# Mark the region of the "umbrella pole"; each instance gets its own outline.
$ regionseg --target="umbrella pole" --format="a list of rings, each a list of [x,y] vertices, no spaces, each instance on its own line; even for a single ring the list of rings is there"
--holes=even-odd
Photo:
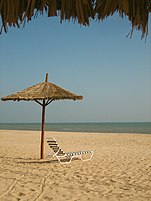
[[[41,130],[42,128],[41,137],[41,159],[44,159],[44,132],[45,118],[45,100],[43,100],[42,109],[42,125]]]

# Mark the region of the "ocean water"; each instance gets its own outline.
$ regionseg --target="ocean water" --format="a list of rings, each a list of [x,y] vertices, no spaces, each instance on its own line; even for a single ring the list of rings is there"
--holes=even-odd
[[[46,123],[45,126],[45,130],[48,131],[55,131],[74,132],[80,132],[99,133],[134,133],[147,134],[151,134],[151,122],[138,122],[140,123],[134,122],[136,123]],[[36,131],[41,130],[41,124],[39,123],[0,123],[0,130],[32,130]]]

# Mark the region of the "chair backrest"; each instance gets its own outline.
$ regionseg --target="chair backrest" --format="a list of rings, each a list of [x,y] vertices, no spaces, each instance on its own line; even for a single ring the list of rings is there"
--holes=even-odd
[[[65,155],[65,153],[59,146],[59,145],[54,138],[49,138],[48,137],[47,142],[50,147],[54,152],[55,153],[57,153],[57,155]]]

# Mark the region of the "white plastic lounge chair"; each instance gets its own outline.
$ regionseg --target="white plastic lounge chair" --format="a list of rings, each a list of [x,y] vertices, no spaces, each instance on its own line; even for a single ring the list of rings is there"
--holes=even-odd
[[[54,138],[48,138],[47,141],[48,144],[54,153],[53,153],[52,157],[56,157],[61,164],[66,164],[70,163],[73,158],[78,158],[82,160],[83,161],[88,161],[92,159],[93,155],[94,152],[89,150],[90,151],[86,151],[70,152],[65,152],[60,148],[58,144]],[[87,159],[82,158],[83,154],[84,156],[85,154],[89,154],[91,156]],[[51,152],[50,153],[49,151],[48,156],[51,156]]]

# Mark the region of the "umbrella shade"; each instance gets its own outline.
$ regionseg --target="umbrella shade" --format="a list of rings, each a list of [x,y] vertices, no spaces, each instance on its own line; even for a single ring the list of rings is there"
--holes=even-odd
[[[41,14],[47,13],[48,17],[55,16],[60,16],[60,21],[67,20],[72,20],[84,25],[89,25],[90,20],[95,18],[101,20],[105,19],[109,16],[114,14],[114,13],[118,12],[120,16],[127,16],[130,21],[131,21],[132,25],[132,32],[134,28],[142,31],[142,37],[148,33],[148,22],[149,14],[151,11],[151,0],[48,0],[14,0],[8,1],[4,0],[0,0],[0,13],[2,21],[2,29],[3,27],[6,33],[8,29],[7,26],[15,26],[20,27],[20,24],[27,21],[27,22]]]
[[[44,100],[54,100],[67,99],[71,99],[75,100],[78,99],[82,99],[83,97],[72,93],[54,84],[47,81],[48,77],[47,78],[48,74],[46,76],[46,81],[41,83],[39,83],[31,87],[25,89],[19,92],[9,95],[5,97],[4,97],[0,99],[4,101],[11,100],[18,101],[23,100],[27,101]]]
[[[34,101],[41,105],[42,107],[42,125],[41,144],[41,159],[45,158],[44,157],[44,132],[45,114],[45,107],[51,103],[52,101],[59,100],[67,99],[76,100],[82,100],[83,98],[83,97],[72,93],[56,85],[49,82],[48,81],[48,74],[47,72],[45,82],[40,83],[28,88],[16,93],[6,96],[1,98],[2,101],[6,101],[10,100],[19,101],[23,100],[26,101]]]

